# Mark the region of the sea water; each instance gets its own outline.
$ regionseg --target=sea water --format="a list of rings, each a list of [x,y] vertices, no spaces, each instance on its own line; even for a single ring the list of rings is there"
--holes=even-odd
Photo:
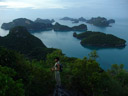
[[[107,34],[112,34],[116,36],[126,40],[126,46],[122,48],[109,48],[91,47],[85,47],[81,46],[80,42],[81,41],[73,37],[73,35],[74,31],[64,32],[58,31],[60,32],[55,32],[54,30],[48,31],[44,31],[32,33],[35,36],[42,40],[43,43],[49,48],[56,48],[61,49],[63,53],[67,56],[71,57],[84,58],[85,56],[88,57],[88,55],[91,51],[96,50],[99,56],[99,58],[97,60],[102,68],[106,70],[106,69],[110,68],[112,64],[123,64],[125,65],[125,69],[128,69],[128,34],[128,19],[116,19],[116,23],[111,25],[113,26],[111,27],[105,27],[105,28],[93,26],[94,25],[83,23],[84,22],[77,23],[73,23],[70,21],[65,21],[57,19],[54,19],[61,24],[69,26],[75,26],[81,24],[86,24],[88,28],[89,31],[94,31],[103,32]],[[8,33],[9,32],[1,29],[0,30],[0,35],[3,36],[7,35]],[[4,22],[0,21],[0,25],[1,24]],[[82,32],[78,32],[76,33],[80,33]]]

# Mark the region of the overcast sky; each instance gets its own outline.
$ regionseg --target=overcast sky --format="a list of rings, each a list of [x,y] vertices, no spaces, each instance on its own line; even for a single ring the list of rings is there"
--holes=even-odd
[[[15,13],[15,17],[19,17],[17,16],[24,17],[58,17],[69,16],[73,17],[77,17],[81,16],[86,17],[103,16],[108,17],[119,17],[123,18],[128,17],[128,11],[127,13],[128,7],[128,0],[0,0],[0,15],[2,16],[7,15],[14,16]]]

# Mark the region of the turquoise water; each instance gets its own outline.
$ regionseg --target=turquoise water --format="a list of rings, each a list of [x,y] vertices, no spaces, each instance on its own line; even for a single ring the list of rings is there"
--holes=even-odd
[[[77,39],[73,37],[73,32],[75,31],[65,32],[56,32],[52,30],[50,31],[44,31],[36,33],[33,33],[33,35],[34,35],[42,40],[47,47],[52,48],[56,48],[61,49],[66,56],[73,57],[84,58],[82,57],[87,56],[88,58],[88,54],[93,50],[97,50],[99,57],[97,60],[100,64],[100,65],[103,69],[107,69],[110,68],[111,64],[123,64],[125,65],[125,69],[128,69],[128,46],[124,47],[125,48],[106,48],[88,47],[84,47],[80,45],[80,40]],[[125,39],[127,41],[127,45],[128,45],[128,19],[116,19],[116,23],[111,25],[113,26],[112,27],[102,28],[98,27],[88,24],[87,23],[88,29],[89,30],[94,31],[98,31],[103,32],[108,34],[112,34],[121,38]],[[59,23],[70,26],[74,26],[82,23],[84,22],[81,22],[78,24],[74,24],[69,21],[61,21],[57,19],[55,20],[59,22]],[[8,34],[8,31],[3,31],[5,30],[0,29],[0,35],[2,36],[6,36],[4,35]],[[80,33],[82,32],[78,32],[76,33]]]

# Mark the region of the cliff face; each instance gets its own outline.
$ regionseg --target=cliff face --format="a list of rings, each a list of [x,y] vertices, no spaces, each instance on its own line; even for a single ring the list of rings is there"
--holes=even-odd
[[[51,49],[46,48],[46,47],[41,40],[34,36],[29,33],[25,27],[23,27],[17,26],[19,27],[14,27],[14,28],[10,30],[9,34],[7,36],[3,37],[0,38],[0,46],[3,46],[7,48],[15,50],[21,53],[26,55],[27,56],[31,58],[31,56],[34,56],[35,55],[34,59],[36,56],[40,58],[45,57],[46,54],[44,54],[50,51],[51,53]],[[36,54],[37,52],[38,54],[38,55]],[[34,55],[31,55],[32,54]]]

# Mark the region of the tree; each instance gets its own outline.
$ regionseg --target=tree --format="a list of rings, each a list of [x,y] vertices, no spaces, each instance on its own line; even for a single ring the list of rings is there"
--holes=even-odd
[[[97,54],[96,50],[92,51],[92,52],[87,55],[89,55],[89,59],[96,60],[99,56]]]
[[[4,67],[0,66],[0,96],[25,96],[22,82],[20,81],[22,80],[14,80],[14,75],[15,77],[16,73],[14,70],[7,67]]]

